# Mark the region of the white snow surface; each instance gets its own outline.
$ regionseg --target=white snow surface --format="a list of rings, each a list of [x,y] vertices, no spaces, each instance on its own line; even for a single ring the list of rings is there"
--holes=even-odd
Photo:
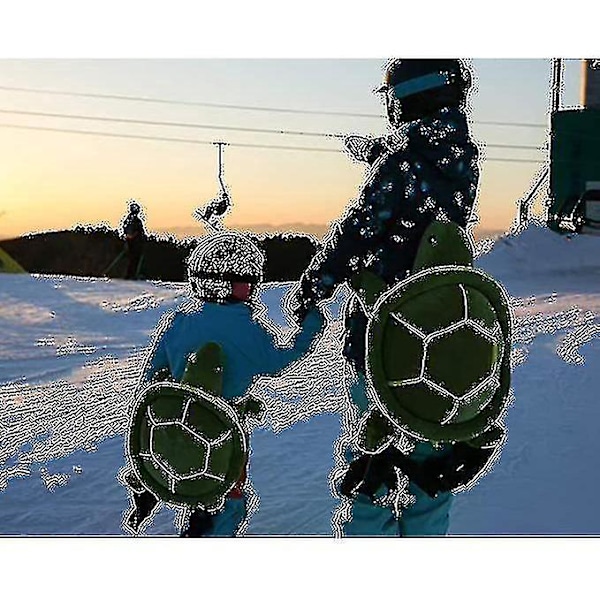
[[[129,507],[127,493],[116,476],[125,464],[124,439],[128,415],[143,358],[150,348],[153,330],[163,313],[176,307],[188,298],[185,283],[134,282],[41,275],[0,275],[0,535],[124,535],[120,521]],[[499,239],[476,265],[501,281],[510,295],[515,319],[513,350],[513,401],[505,417],[509,437],[493,469],[473,488],[456,496],[451,515],[450,535],[599,535],[600,527],[596,504],[600,481],[597,470],[600,454],[600,401],[600,238],[588,237],[563,238],[534,223],[520,233]],[[335,467],[334,450],[345,415],[346,384],[341,357],[339,299],[332,306],[327,331],[312,353],[277,377],[260,379],[251,390],[267,404],[266,420],[252,431],[250,476],[257,505],[250,516],[246,535],[333,535],[331,519],[340,501],[330,492],[329,477]],[[261,294],[264,316],[280,341],[289,327],[279,305],[286,285],[270,285]],[[165,505],[145,533],[152,535],[176,535],[177,512]]]

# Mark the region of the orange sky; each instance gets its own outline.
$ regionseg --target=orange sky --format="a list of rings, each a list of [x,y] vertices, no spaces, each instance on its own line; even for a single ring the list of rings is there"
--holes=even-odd
[[[28,232],[69,228],[77,224],[105,223],[116,228],[126,209],[128,198],[136,198],[143,208],[150,231],[196,228],[193,211],[217,194],[217,155],[215,146],[4,128],[0,136],[0,238],[10,238]],[[235,204],[227,223],[236,225],[305,223],[326,224],[341,214],[347,202],[356,196],[364,175],[363,167],[350,160],[337,139],[204,131],[2,114],[3,109],[133,119],[141,119],[316,132],[385,134],[385,120],[219,110],[192,106],[156,105],[0,90],[0,123],[40,127],[49,127],[206,140],[225,139],[232,142],[321,147],[335,152],[317,152],[229,147],[225,148],[225,177]],[[345,111],[382,115],[382,106],[372,91],[380,81],[383,60],[341,61],[167,61],[0,61],[0,85],[153,97],[315,110]],[[472,101],[474,119],[545,123],[549,60],[526,61],[482,59],[473,63],[478,82]],[[528,189],[541,164],[484,161],[481,175],[478,213],[482,229],[509,229],[516,212],[515,202]],[[487,157],[543,159],[544,130],[495,129],[474,124],[474,137],[482,144],[499,143],[530,144],[532,151],[487,149]],[[572,77],[567,90],[579,89],[576,77]],[[171,86],[160,87],[167,73]]]
[[[11,161],[0,161],[0,196],[4,213],[0,217],[0,230],[4,239],[24,232],[67,228],[75,224],[107,222],[111,227],[116,227],[126,208],[128,197],[137,198],[143,207],[148,227],[153,231],[195,227],[196,223],[192,216],[193,210],[217,194],[215,149],[201,147],[174,154],[170,146],[151,142],[137,142],[154,146],[145,150],[143,161],[129,148],[124,151],[119,140],[95,140],[93,145],[78,145],[79,137],[60,134],[44,137],[35,132],[18,132],[18,136],[4,135],[0,141],[0,156],[10,154]],[[316,158],[307,153],[290,151],[277,155],[260,149],[252,153],[245,149],[226,148],[225,177],[234,201],[234,208],[227,221],[234,225],[304,223],[325,224],[340,215],[348,201],[357,195],[365,170],[342,153],[321,155]],[[487,229],[505,229],[511,225],[515,209],[514,201],[508,204],[505,199],[515,199],[524,193],[536,171],[535,164],[494,163],[487,166],[481,177],[478,210],[481,226]]]

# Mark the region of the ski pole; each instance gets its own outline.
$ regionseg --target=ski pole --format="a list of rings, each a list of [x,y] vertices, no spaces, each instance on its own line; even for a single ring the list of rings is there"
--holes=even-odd
[[[126,251],[127,250],[122,250],[119,254],[110,264],[104,271],[103,269],[103,276],[107,276],[108,274],[117,263],[124,255]]]
[[[142,254],[139,259],[138,264],[135,275],[135,279],[139,279],[140,274],[142,267],[142,266],[144,259],[144,254]]]

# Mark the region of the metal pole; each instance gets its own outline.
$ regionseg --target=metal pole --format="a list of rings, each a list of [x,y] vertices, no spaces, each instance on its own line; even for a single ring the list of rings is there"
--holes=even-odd
[[[556,58],[551,60],[553,64],[552,81],[552,91],[551,112],[552,114],[558,111],[561,105],[563,60],[564,59]]]
[[[529,215],[531,204],[540,187],[548,177],[549,173],[549,167],[546,166],[538,178],[531,190],[525,198],[521,200],[519,208],[519,225],[521,226],[525,224],[529,221]]]
[[[218,178],[221,189],[222,194],[226,195],[225,185],[223,179],[223,165],[222,152],[223,146],[228,145],[224,142],[215,142],[218,148]]]
[[[117,264],[117,262],[121,260],[127,251],[128,250],[124,249],[119,254],[110,264],[109,266],[102,271],[102,276],[108,276],[108,275],[116,264]]]

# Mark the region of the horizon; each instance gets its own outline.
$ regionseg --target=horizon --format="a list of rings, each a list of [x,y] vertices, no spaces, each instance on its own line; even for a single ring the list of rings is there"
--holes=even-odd
[[[327,224],[305,223],[285,223],[278,225],[274,225],[266,223],[251,223],[247,224],[231,223],[227,225],[228,230],[248,233],[260,236],[271,234],[292,234],[303,235],[321,242],[331,227]],[[99,223],[79,223],[70,228],[62,229],[53,229],[38,231],[27,231],[17,236],[5,237],[0,233],[0,244],[5,241],[52,233],[72,232],[78,229],[101,231],[105,229],[116,232],[121,233],[120,226],[114,227],[104,221]],[[199,223],[194,227],[175,227],[167,229],[150,230],[146,229],[147,235],[162,238],[171,236],[180,241],[185,241],[206,235],[206,229]],[[476,241],[487,237],[496,238],[509,233],[509,229],[499,229],[477,226],[472,229],[473,236]]]

